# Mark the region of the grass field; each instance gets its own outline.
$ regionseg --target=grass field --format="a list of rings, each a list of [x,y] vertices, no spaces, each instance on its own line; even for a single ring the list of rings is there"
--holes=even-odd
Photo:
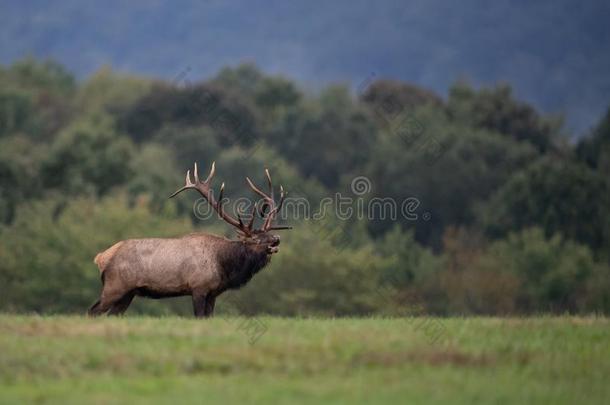
[[[519,319],[483,318],[423,319],[347,319],[217,318],[209,320],[134,317],[89,319],[82,317],[0,316],[0,403],[198,403],[398,403],[602,403],[610,398],[610,323],[606,318],[543,317]],[[432,339],[426,329],[432,320],[441,332]]]

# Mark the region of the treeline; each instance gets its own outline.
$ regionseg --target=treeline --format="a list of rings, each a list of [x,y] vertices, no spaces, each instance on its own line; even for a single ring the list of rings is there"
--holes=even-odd
[[[223,298],[243,312],[289,315],[442,314],[523,314],[543,312],[610,313],[610,110],[584,139],[571,143],[559,117],[546,116],[514,97],[508,85],[478,89],[460,81],[452,86],[446,98],[412,84],[364,77],[355,93],[340,85],[329,86],[312,95],[284,77],[266,75],[249,64],[224,69],[207,81],[198,81],[186,70],[170,82],[116,73],[107,67],[81,82],[57,63],[27,59],[0,69],[0,311],[81,312],[97,297],[100,276],[91,258],[117,240],[130,237],[174,236],[197,230],[230,234],[230,229],[217,219],[199,220],[193,211],[194,195],[168,200],[167,196],[182,184],[186,170],[196,161],[204,168],[216,160],[218,183],[225,181],[229,197],[251,196],[242,177],[249,175],[263,183],[262,167],[270,167],[276,184],[282,183],[292,196],[306,199],[313,214],[321,200],[339,194],[353,198],[353,208],[371,201],[415,201],[413,215],[337,216],[331,208],[323,218],[293,214],[287,219],[295,229],[284,232],[281,250],[271,265],[245,288]],[[190,313],[190,304],[178,301],[137,304],[134,311],[153,313]],[[354,189],[354,178],[365,181],[363,189]]]

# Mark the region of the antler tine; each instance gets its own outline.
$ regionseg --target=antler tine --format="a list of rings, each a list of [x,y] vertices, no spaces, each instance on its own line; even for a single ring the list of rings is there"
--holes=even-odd
[[[277,211],[279,212],[280,211],[285,198],[287,194],[287,192],[285,192],[282,185],[280,185],[280,201],[278,205]]]
[[[274,209],[274,214],[278,212],[281,208],[285,198],[286,193],[285,192],[282,185],[280,185],[280,200],[279,202]]]
[[[251,230],[252,230],[254,224],[256,213],[256,204],[254,204],[253,207],[250,220],[249,221],[247,225],[248,229]]]
[[[268,206],[268,204],[266,203],[261,207],[257,207],[257,211],[256,211],[260,216],[262,218],[266,217],[265,216],[265,212]]]
[[[263,228],[265,231],[270,230],[272,221],[274,220],[276,215],[280,210],[282,206],[285,199],[286,194],[284,190],[282,185],[280,185],[280,199],[278,204],[274,206],[267,216],[264,223]]]
[[[215,161],[212,162],[212,163],[210,172],[208,176],[204,182],[205,183],[209,183],[215,174]]]
[[[185,185],[181,188],[179,189],[169,196],[169,198],[173,198],[174,197],[181,192],[187,189],[194,188],[194,184],[191,182],[190,175],[190,169],[188,169],[186,174],[185,181]]]
[[[267,201],[271,199],[271,197],[266,194],[259,189],[249,178],[250,177],[246,177],[246,180],[248,184],[255,193],[259,195]]]
[[[265,168],[265,172],[268,184],[269,192],[269,197],[270,195],[272,199],[273,197],[273,190],[271,177],[268,168]]]
[[[262,191],[251,181],[249,177],[246,177],[246,181],[253,191],[265,200],[265,205],[261,208],[258,209],[259,214],[264,218],[264,222],[260,230],[263,232],[273,229],[289,229],[289,227],[272,227],[271,225],[282,206],[286,196],[283,186],[280,185],[280,199],[277,205],[272,195],[274,194],[271,176],[268,168],[265,168],[265,174],[269,189],[269,194],[266,194]],[[265,214],[266,208],[268,211],[266,215]]]
[[[270,192],[271,196],[265,193],[261,190],[251,181],[249,177],[246,177],[246,181],[253,191],[264,199],[265,203],[258,211],[262,218],[265,218],[265,221],[261,230],[265,230],[268,225],[266,225],[269,220],[269,216],[275,209],[275,202],[272,196],[273,194],[273,190],[271,178],[269,171],[266,167],[265,169],[265,173],[269,187]],[[265,211],[268,210],[266,217],[265,215]]]
[[[191,177],[190,170],[187,170],[186,184],[189,185],[195,185],[197,182],[197,167],[195,163],[194,173],[195,181],[195,183],[191,182]]]
[[[218,211],[219,215],[222,215],[223,207],[223,202],[224,204],[223,197],[225,184],[224,181],[221,185],[219,194],[218,203]]]
[[[218,201],[221,202],[222,202],[223,198],[225,184],[224,181],[221,185],[219,194],[219,198]]]

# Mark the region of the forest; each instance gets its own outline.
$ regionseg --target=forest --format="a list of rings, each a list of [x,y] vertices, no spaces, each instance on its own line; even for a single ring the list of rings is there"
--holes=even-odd
[[[246,176],[264,185],[264,168],[269,168],[276,184],[282,184],[291,198],[281,221],[294,229],[282,231],[282,247],[269,266],[244,288],[221,297],[218,311],[287,316],[515,315],[547,313],[610,314],[610,109],[593,125],[587,136],[574,140],[559,116],[545,114],[513,95],[509,83],[483,88],[458,80],[442,95],[414,84],[369,75],[354,89],[339,82],[311,92],[285,76],[267,74],[249,63],[223,68],[211,78],[201,79],[187,66],[172,81],[128,74],[104,67],[82,81],[55,61],[28,58],[0,68],[0,311],[16,313],[84,313],[100,291],[99,272],[92,260],[97,253],[123,238],[170,237],[195,232],[209,232],[232,237],[231,229],[215,216],[202,218],[202,204],[193,193],[168,200],[169,195],[184,184],[184,175],[197,161],[203,173],[215,161],[218,172],[215,187],[225,181],[228,199],[254,198],[245,181]],[[158,302],[136,302],[131,312],[152,314],[190,314],[191,308],[181,299]]]

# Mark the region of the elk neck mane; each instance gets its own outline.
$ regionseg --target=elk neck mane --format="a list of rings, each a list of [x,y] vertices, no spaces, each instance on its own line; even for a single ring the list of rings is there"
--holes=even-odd
[[[223,248],[219,250],[218,255],[219,262],[222,270],[224,282],[226,283],[225,288],[230,289],[240,288],[244,285],[257,273],[270,262],[270,257],[265,250],[257,249],[241,241],[227,241]]]

